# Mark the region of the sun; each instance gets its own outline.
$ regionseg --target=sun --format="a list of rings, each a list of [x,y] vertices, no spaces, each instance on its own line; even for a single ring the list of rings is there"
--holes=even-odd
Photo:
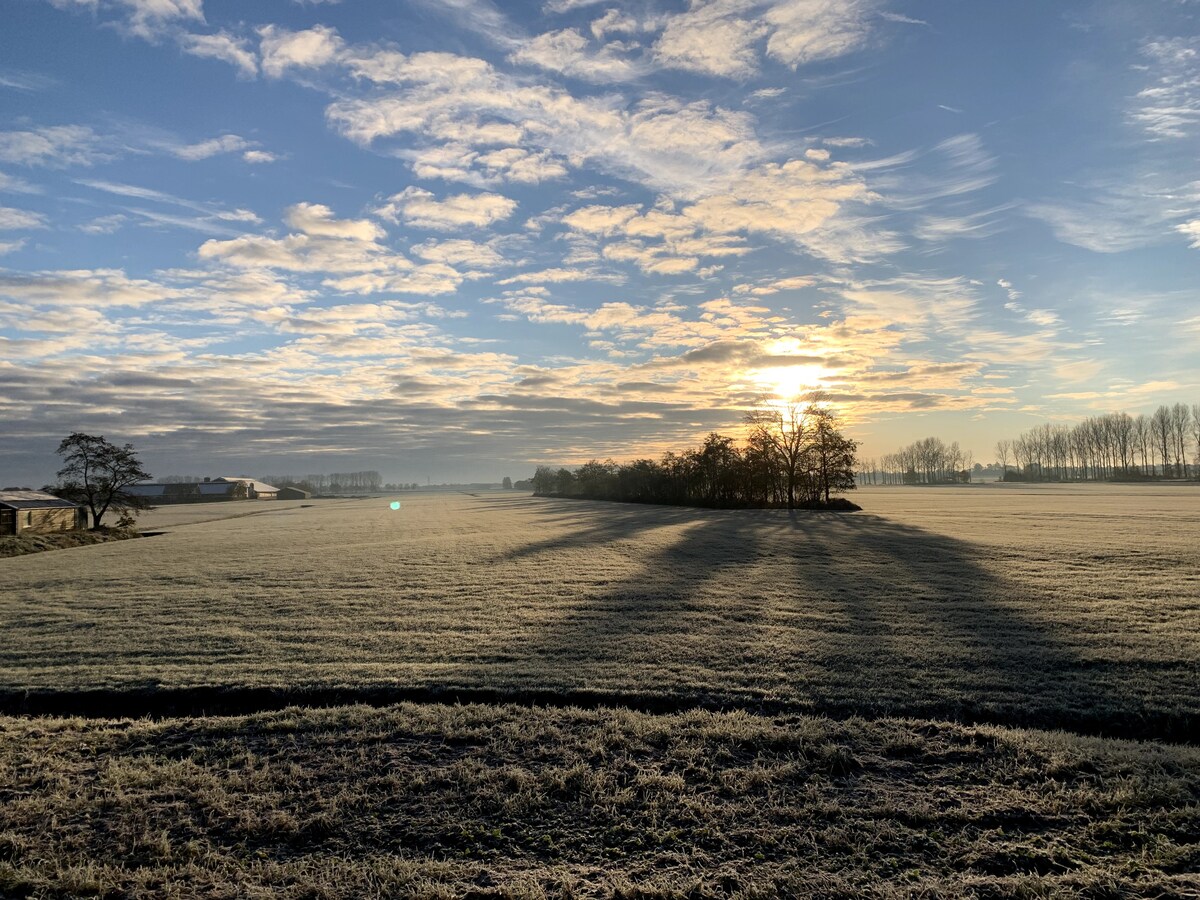
[[[819,364],[799,364],[798,365],[771,367],[760,369],[754,375],[754,379],[763,390],[782,400],[789,400],[821,387],[822,379],[828,376],[827,370]]]

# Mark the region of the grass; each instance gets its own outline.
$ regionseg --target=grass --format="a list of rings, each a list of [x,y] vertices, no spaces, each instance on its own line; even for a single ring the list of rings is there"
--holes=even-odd
[[[383,499],[154,511],[140,523],[161,536],[0,561],[0,709],[55,712],[63,718],[0,717],[0,896],[150,896],[1057,897],[1200,897],[1200,750],[1194,745],[1200,708],[1200,493],[1183,486],[1004,486],[927,491],[899,488],[862,492],[863,514],[691,510],[535,499],[509,494],[405,496],[397,513]],[[487,704],[394,703],[459,697]]]
[[[644,707],[654,700],[812,712],[954,718],[1181,740],[1195,730],[1200,649],[1200,510],[1194,490],[1132,487],[1102,490],[864,491],[870,515],[688,510],[492,495],[408,497],[399,513],[380,501],[346,501],[182,526],[151,540],[7,560],[0,569],[0,692],[9,707],[28,692],[100,689],[128,694],[204,686],[290,690],[308,686],[355,691],[483,689],[502,692],[600,692]]]
[[[385,709],[288,710],[245,717],[128,721],[0,719],[0,894],[37,895],[264,897],[464,896],[525,897],[895,897],[1195,896],[1200,884],[1200,750],[913,720],[846,720],[696,711],[671,715],[497,706],[402,705]]]

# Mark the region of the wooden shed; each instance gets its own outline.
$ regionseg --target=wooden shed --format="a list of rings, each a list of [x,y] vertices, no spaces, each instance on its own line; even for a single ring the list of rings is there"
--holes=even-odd
[[[0,494],[0,535],[45,534],[83,529],[87,527],[87,512],[82,506],[41,491],[21,490],[2,490]]]

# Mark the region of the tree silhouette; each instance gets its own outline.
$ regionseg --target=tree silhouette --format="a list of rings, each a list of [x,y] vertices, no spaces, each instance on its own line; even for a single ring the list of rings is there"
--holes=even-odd
[[[119,447],[102,437],[77,432],[62,440],[56,452],[63,457],[64,464],[57,474],[59,481],[55,493],[62,497],[86,505],[91,513],[94,531],[101,528],[103,518],[110,509],[122,512],[144,509],[149,505],[145,499],[128,494],[124,489],[137,482],[149,479],[152,475],[143,469],[130,443]]]

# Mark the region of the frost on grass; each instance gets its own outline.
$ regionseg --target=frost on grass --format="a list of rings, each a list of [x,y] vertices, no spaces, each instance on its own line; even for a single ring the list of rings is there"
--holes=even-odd
[[[0,720],[0,895],[363,897],[367,896],[620,897],[1186,897],[1200,888],[1200,750],[913,720],[847,720],[695,711],[673,715],[492,706],[403,705],[389,708],[295,709],[243,717],[164,721]]]
[[[1181,488],[1081,486],[1009,489],[863,490],[864,512],[852,516],[784,511],[712,511],[536,499],[509,494],[415,495],[395,512],[382,499],[257,508],[251,516],[176,526],[154,539],[0,561],[0,690],[200,686],[468,687],[518,691],[589,691],[839,713],[922,715],[1175,738],[1195,725],[1200,648],[1200,506],[1197,491]]]

